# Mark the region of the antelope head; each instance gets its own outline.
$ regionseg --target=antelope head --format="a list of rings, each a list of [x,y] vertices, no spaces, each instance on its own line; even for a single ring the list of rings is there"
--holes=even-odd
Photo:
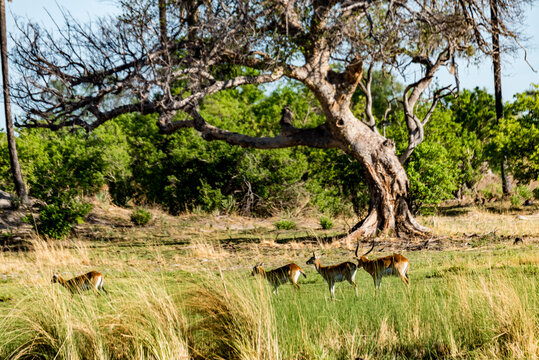
[[[374,241],[373,240],[372,246],[366,253],[361,256],[358,256],[359,245],[359,241],[358,239],[355,253],[355,259],[358,260],[358,267],[362,267],[367,263],[370,261],[366,256],[367,255],[373,250],[375,245]]]
[[[59,275],[57,274],[53,274],[53,276],[51,282],[52,283],[56,283],[60,282],[59,279]]]
[[[254,276],[258,274],[259,275],[264,275],[265,273],[265,272],[262,268],[263,262],[256,264],[253,269],[251,275]]]
[[[306,264],[311,265],[311,264],[316,265],[317,260],[319,260],[318,256],[316,255],[314,251],[313,250],[313,254],[311,258],[307,260]]]

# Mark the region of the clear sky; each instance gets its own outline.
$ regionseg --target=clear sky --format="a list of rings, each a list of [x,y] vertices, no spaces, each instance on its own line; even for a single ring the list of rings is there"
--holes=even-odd
[[[7,33],[16,31],[14,24],[14,17],[25,17],[43,24],[45,26],[51,26],[51,21],[47,11],[54,19],[61,19],[60,7],[68,11],[76,18],[85,21],[98,16],[115,15],[118,11],[112,0],[15,0],[6,3]],[[539,4],[527,10],[527,20],[522,26],[523,33],[530,39],[524,44],[528,51],[528,61],[537,72],[533,72],[523,59],[523,52],[516,57],[502,56],[502,89],[504,100],[510,100],[514,94],[529,89],[531,83],[539,83]],[[460,63],[459,70],[461,89],[467,88],[482,87],[493,93],[493,85],[492,64],[490,59],[485,59],[483,63],[478,66]],[[452,82],[452,77],[444,70],[440,70],[438,77],[438,81],[441,86]],[[4,110],[2,101],[0,115],[0,128],[5,128]]]

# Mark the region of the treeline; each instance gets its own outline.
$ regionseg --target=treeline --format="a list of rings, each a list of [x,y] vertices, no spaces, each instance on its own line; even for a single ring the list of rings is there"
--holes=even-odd
[[[328,215],[366,211],[369,197],[360,165],[341,152],[334,150],[322,150],[303,147],[264,151],[232,146],[222,142],[207,142],[190,129],[163,136],[156,125],[157,116],[121,115],[90,133],[75,129],[54,132],[40,129],[19,129],[17,144],[24,176],[31,196],[58,206],[77,210],[72,222],[89,210],[80,199],[89,196],[108,196],[118,205],[156,204],[173,214],[189,211],[218,212],[262,216],[312,207]],[[457,98],[446,98],[437,108],[426,127],[425,141],[418,147],[405,165],[410,181],[413,210],[427,209],[445,200],[474,189],[486,164],[496,171],[501,158],[505,156],[511,174],[523,185],[539,178],[539,86],[534,86],[530,91],[517,95],[513,102],[506,104],[504,121],[496,124],[493,96],[480,89],[466,90]],[[272,91],[251,86],[219,93],[208,98],[201,108],[204,118],[217,126],[249,135],[273,136],[280,132],[279,121],[283,107],[288,104],[294,115],[294,126],[313,127],[325,122],[320,107],[307,90],[295,83],[281,85]],[[406,148],[407,131],[403,122],[402,108],[394,103],[384,125],[387,137],[395,141],[397,154]],[[381,121],[384,117],[393,79],[377,74],[374,102],[375,116]],[[0,180],[3,190],[13,192],[5,135],[2,134]],[[361,119],[364,100],[359,92],[355,100],[354,112]]]

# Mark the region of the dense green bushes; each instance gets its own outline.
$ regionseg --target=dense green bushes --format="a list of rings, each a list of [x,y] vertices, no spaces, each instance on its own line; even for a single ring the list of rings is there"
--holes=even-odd
[[[49,205],[43,206],[39,213],[39,221],[37,227],[39,233],[57,239],[62,238],[68,235],[73,225],[82,223],[84,221],[84,217],[91,211],[92,207],[90,204],[73,201],[70,203],[53,203]]]
[[[41,228],[45,231],[49,223],[56,223],[62,229],[82,218],[87,208],[78,200],[108,190],[114,203],[121,205],[156,204],[173,214],[188,211],[218,212],[263,215],[313,208],[329,216],[354,212],[360,214],[368,209],[369,195],[360,164],[338,150],[323,150],[303,147],[264,151],[231,146],[225,143],[204,141],[192,128],[167,135],[159,134],[156,115],[131,114],[118,117],[89,134],[71,129],[57,132],[22,129],[18,139],[19,152],[25,178],[31,195],[48,203],[43,209]],[[461,188],[473,188],[480,178],[482,164],[489,160],[495,170],[497,153],[504,152],[515,177],[524,182],[538,178],[539,166],[537,121],[539,104],[536,90],[518,96],[516,101],[508,107],[507,118],[498,125],[493,122],[492,97],[482,90],[464,91],[460,99],[447,101],[435,111],[425,129],[426,138],[404,165],[409,176],[412,207],[416,210],[428,208],[456,195]],[[207,99],[200,109],[208,121],[229,130],[257,136],[273,136],[279,132],[279,121],[282,107],[288,104],[294,113],[294,126],[313,127],[325,121],[317,103],[304,88],[294,84],[286,84],[268,94],[253,86],[222,92]],[[392,111],[387,128],[388,137],[394,139],[399,153],[406,147],[407,137],[401,109],[397,105]],[[12,191],[5,135],[0,136],[2,159],[0,163],[0,187]],[[381,99],[389,93],[382,81],[377,97]],[[378,100],[375,114],[379,120],[383,113],[383,104]],[[355,111],[361,111],[362,95],[357,93]],[[66,230],[50,230],[50,236],[62,236]]]
[[[152,217],[151,213],[141,208],[137,208],[132,212],[130,216],[130,220],[136,225],[138,226],[142,226],[147,225],[150,221]]]

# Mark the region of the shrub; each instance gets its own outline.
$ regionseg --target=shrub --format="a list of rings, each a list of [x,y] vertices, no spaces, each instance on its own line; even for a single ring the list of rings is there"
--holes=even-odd
[[[510,197],[510,201],[513,206],[520,206],[522,203],[522,197],[518,194],[514,194]]]
[[[133,223],[138,226],[142,226],[147,225],[150,221],[152,216],[151,213],[143,209],[139,208],[135,210],[132,213],[130,218]]]
[[[485,188],[481,190],[481,192],[486,201],[490,201],[494,198],[501,198],[503,193],[501,184],[497,183],[490,183],[492,184],[488,184]]]
[[[68,235],[71,229],[74,225],[83,223],[84,217],[92,210],[92,204],[80,203],[74,201],[67,203],[55,203],[42,207],[39,213],[40,215],[37,227],[39,234],[48,236],[57,239],[61,239]]]
[[[536,187],[533,191],[534,198],[538,200],[539,200],[539,187]]]
[[[531,200],[533,196],[532,192],[527,186],[521,185],[517,187],[517,192],[520,197],[524,200]]]
[[[275,227],[280,230],[288,230],[295,229],[297,225],[296,224],[296,223],[290,220],[288,220],[282,219],[284,220],[280,220],[274,223]]]
[[[332,228],[334,224],[333,225],[333,221],[329,218],[324,216],[320,218],[320,224],[322,228],[322,229],[327,230]]]

